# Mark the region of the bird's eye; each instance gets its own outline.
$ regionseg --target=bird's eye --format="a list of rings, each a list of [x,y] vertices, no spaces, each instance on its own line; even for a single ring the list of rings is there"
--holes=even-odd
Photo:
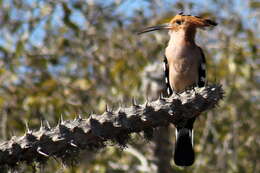
[[[181,20],[177,20],[176,22],[179,26],[180,24],[181,26],[182,22]]]

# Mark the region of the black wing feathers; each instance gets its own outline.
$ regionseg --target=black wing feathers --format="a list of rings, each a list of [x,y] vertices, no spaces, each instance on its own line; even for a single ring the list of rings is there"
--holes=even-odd
[[[205,56],[201,48],[199,47],[201,54],[201,62],[199,66],[199,75],[198,75],[199,77],[198,82],[198,86],[201,87],[202,87],[206,85],[206,61]]]
[[[169,80],[169,68],[167,59],[165,55],[164,56],[164,69],[165,81],[167,89],[167,92],[168,96],[172,95],[173,91],[170,85]]]

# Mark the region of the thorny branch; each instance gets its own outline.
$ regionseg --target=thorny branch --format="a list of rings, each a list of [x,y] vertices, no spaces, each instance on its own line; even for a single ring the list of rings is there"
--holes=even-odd
[[[40,129],[36,131],[28,130],[23,136],[19,137],[14,136],[11,140],[0,143],[0,167],[7,167],[11,168],[17,166],[19,162],[24,162],[28,164],[35,162],[43,163],[51,157],[60,159],[65,163],[70,163],[73,161],[77,161],[76,157],[81,150],[90,150],[99,149],[106,146],[106,141],[111,141],[120,146],[126,146],[131,133],[136,133],[143,132],[145,137],[149,139],[153,133],[153,128],[161,126],[166,126],[171,123],[177,126],[181,126],[185,125],[186,121],[191,118],[199,115],[204,111],[214,108],[217,104],[219,100],[223,98],[223,90],[221,85],[211,85],[201,88],[195,88],[182,93],[178,95],[173,95],[169,98],[161,97],[154,101],[139,105],[134,102],[132,106],[128,108],[120,108],[116,111],[107,110],[101,115],[92,114],[87,120],[80,117],[72,120],[61,121],[57,126],[52,128],[41,125]]]

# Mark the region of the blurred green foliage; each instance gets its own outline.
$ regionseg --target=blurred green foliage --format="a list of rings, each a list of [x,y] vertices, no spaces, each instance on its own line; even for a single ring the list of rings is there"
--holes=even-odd
[[[200,117],[195,124],[196,132],[195,147],[197,155],[197,159],[193,167],[183,169],[173,166],[173,170],[177,172],[242,172],[256,173],[260,171],[260,72],[260,9],[260,2],[255,0],[244,1],[240,0],[214,0],[193,2],[189,1],[147,0],[134,1],[124,0],[105,1],[97,0],[76,0],[70,1],[60,0],[56,1],[48,0],[2,0],[0,4],[0,109],[1,129],[0,137],[4,140],[8,139],[13,135],[22,135],[25,130],[25,122],[29,123],[30,128],[39,128],[41,120],[48,120],[51,125],[56,125],[61,115],[67,119],[71,119],[80,114],[85,117],[91,112],[101,113],[105,108],[106,103],[115,108],[119,102],[129,105],[133,96],[140,102],[147,96],[141,92],[142,80],[141,73],[146,66],[158,60],[162,61],[164,48],[168,40],[168,35],[162,31],[143,36],[136,36],[136,31],[144,27],[165,22],[178,12],[182,11],[215,19],[219,24],[215,29],[206,31],[199,31],[197,35],[197,42],[204,49],[208,63],[208,81],[213,82],[220,82],[224,87],[226,93],[225,98],[217,109]],[[85,154],[80,165],[72,168],[62,168],[60,163],[50,160],[46,166],[45,172],[124,172],[156,172],[156,167],[153,161],[151,146],[136,135],[131,143],[132,148],[122,152],[119,148],[109,147],[98,154]],[[26,172],[32,169],[25,166],[19,172]]]

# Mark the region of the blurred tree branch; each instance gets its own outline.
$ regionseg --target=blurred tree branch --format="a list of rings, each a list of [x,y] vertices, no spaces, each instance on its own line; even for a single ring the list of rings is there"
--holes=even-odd
[[[20,137],[12,137],[12,139],[1,143],[0,146],[0,167],[14,167],[20,162],[25,162],[29,164],[35,161],[37,162],[44,163],[48,158],[52,157],[61,159],[65,163],[70,164],[77,160],[78,153],[82,150],[95,150],[107,146],[107,141],[111,141],[120,146],[126,146],[131,133],[135,133],[144,132],[144,137],[150,139],[153,133],[153,129],[160,126],[166,126],[170,124],[181,126],[185,124],[187,120],[195,116],[197,116],[204,111],[214,108],[223,96],[223,90],[221,85],[211,85],[201,88],[195,88],[182,93],[179,95],[174,95],[169,98],[160,97],[156,101],[148,102],[142,105],[138,105],[133,100],[133,105],[128,108],[120,108],[116,111],[108,110],[101,115],[91,114],[87,120],[80,117],[73,120],[61,121],[57,126],[53,128],[42,125],[38,131],[33,131],[28,129],[24,136]]]

